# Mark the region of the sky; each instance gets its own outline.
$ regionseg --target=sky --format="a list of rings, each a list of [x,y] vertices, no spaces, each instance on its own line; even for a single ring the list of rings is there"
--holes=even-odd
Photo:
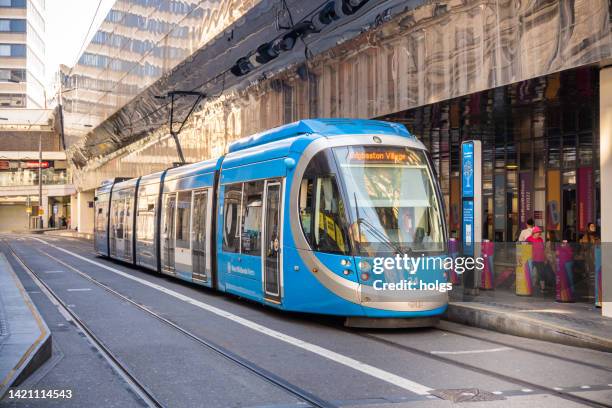
[[[46,28],[46,75],[49,88],[61,63],[69,66],[73,66],[82,52],[81,46],[85,40],[84,49],[116,0],[46,0],[47,23]],[[87,36],[89,26],[96,11],[99,3],[100,5],[98,12],[90,32]]]

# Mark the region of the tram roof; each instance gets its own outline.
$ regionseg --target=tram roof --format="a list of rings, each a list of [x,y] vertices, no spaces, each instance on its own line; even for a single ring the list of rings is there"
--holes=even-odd
[[[213,172],[220,168],[220,162],[222,158],[216,159],[211,159],[201,162],[194,163],[185,165],[167,170],[165,181],[167,181],[178,178],[186,177],[202,173],[206,173]]]
[[[135,188],[139,180],[139,177],[135,177],[137,178],[133,178],[116,183],[115,184],[113,188],[113,191],[118,191],[126,189]]]
[[[239,151],[277,141],[285,139],[293,138],[300,135],[314,134],[326,137],[341,136],[351,134],[375,134],[401,136],[416,139],[406,128],[405,126],[400,124],[382,121],[361,119],[306,119],[262,132],[236,141],[230,144],[228,148],[228,153]]]

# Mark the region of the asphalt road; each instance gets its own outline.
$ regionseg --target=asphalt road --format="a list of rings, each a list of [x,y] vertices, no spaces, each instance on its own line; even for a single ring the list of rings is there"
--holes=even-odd
[[[464,399],[475,393],[484,401],[469,402],[468,407],[553,407],[612,406],[612,354],[526,339],[448,323],[437,328],[375,331],[345,329],[340,320],[326,317],[283,313],[247,301],[94,256],[91,241],[43,236],[6,235],[0,237],[0,251],[4,252],[52,331],[54,349],[53,358],[22,385],[21,389],[72,390],[72,398],[59,400],[2,400],[1,406],[146,407],[145,399],[84,333],[84,329],[50,300],[48,291],[34,280],[36,275],[116,359],[117,363],[144,388],[161,407],[302,407],[312,405],[335,407],[441,407],[457,405],[438,396],[464,388]]]

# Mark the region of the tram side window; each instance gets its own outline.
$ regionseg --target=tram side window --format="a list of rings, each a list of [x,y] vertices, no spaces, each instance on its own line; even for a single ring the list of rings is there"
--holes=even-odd
[[[113,201],[113,209],[114,207],[113,216],[113,224],[115,233],[114,237],[118,239],[123,239],[124,237],[123,219],[124,215],[123,200],[117,199]]]
[[[244,192],[241,215],[241,253],[246,254],[261,256],[261,230],[262,220],[263,190],[264,182],[262,180],[244,183]]]
[[[102,232],[106,230],[106,219],[105,208],[104,208],[108,203],[109,202],[99,201],[98,200],[98,204],[96,218],[96,230]]]
[[[137,225],[137,236],[138,240],[149,241],[153,241],[154,237],[155,202],[157,198],[154,196],[139,196],[138,204]]]
[[[189,238],[190,234],[190,222],[191,200],[191,191],[183,191],[178,193],[177,208],[176,235],[176,247],[188,249],[190,246],[190,242]]]
[[[320,177],[318,178],[307,178],[302,181],[300,196],[300,215],[303,231],[309,243],[314,250],[324,252],[345,254],[349,253],[348,242],[344,228],[347,224],[345,217],[345,211],[344,204],[340,196],[335,177]]]
[[[133,220],[132,217],[132,209],[133,201],[132,196],[128,196],[125,200],[124,216],[123,220],[125,239],[131,239]]]
[[[222,248],[224,252],[233,252],[238,253],[240,250],[240,233],[239,229],[240,221],[240,212],[242,197],[242,183],[225,185],[224,200],[224,205],[223,214],[224,218],[223,233],[223,239]]]

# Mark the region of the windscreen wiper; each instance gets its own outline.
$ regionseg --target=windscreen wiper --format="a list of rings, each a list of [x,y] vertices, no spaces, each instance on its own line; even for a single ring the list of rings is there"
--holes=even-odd
[[[361,242],[361,231],[359,227],[362,224],[369,228],[382,242],[390,247],[394,251],[403,256],[404,252],[399,244],[394,244],[386,235],[381,232],[370,222],[366,219],[360,216],[360,211],[357,200],[356,193],[354,193],[354,200],[357,218],[356,222],[358,226],[359,242]],[[360,243],[359,246],[359,253],[361,253]]]

